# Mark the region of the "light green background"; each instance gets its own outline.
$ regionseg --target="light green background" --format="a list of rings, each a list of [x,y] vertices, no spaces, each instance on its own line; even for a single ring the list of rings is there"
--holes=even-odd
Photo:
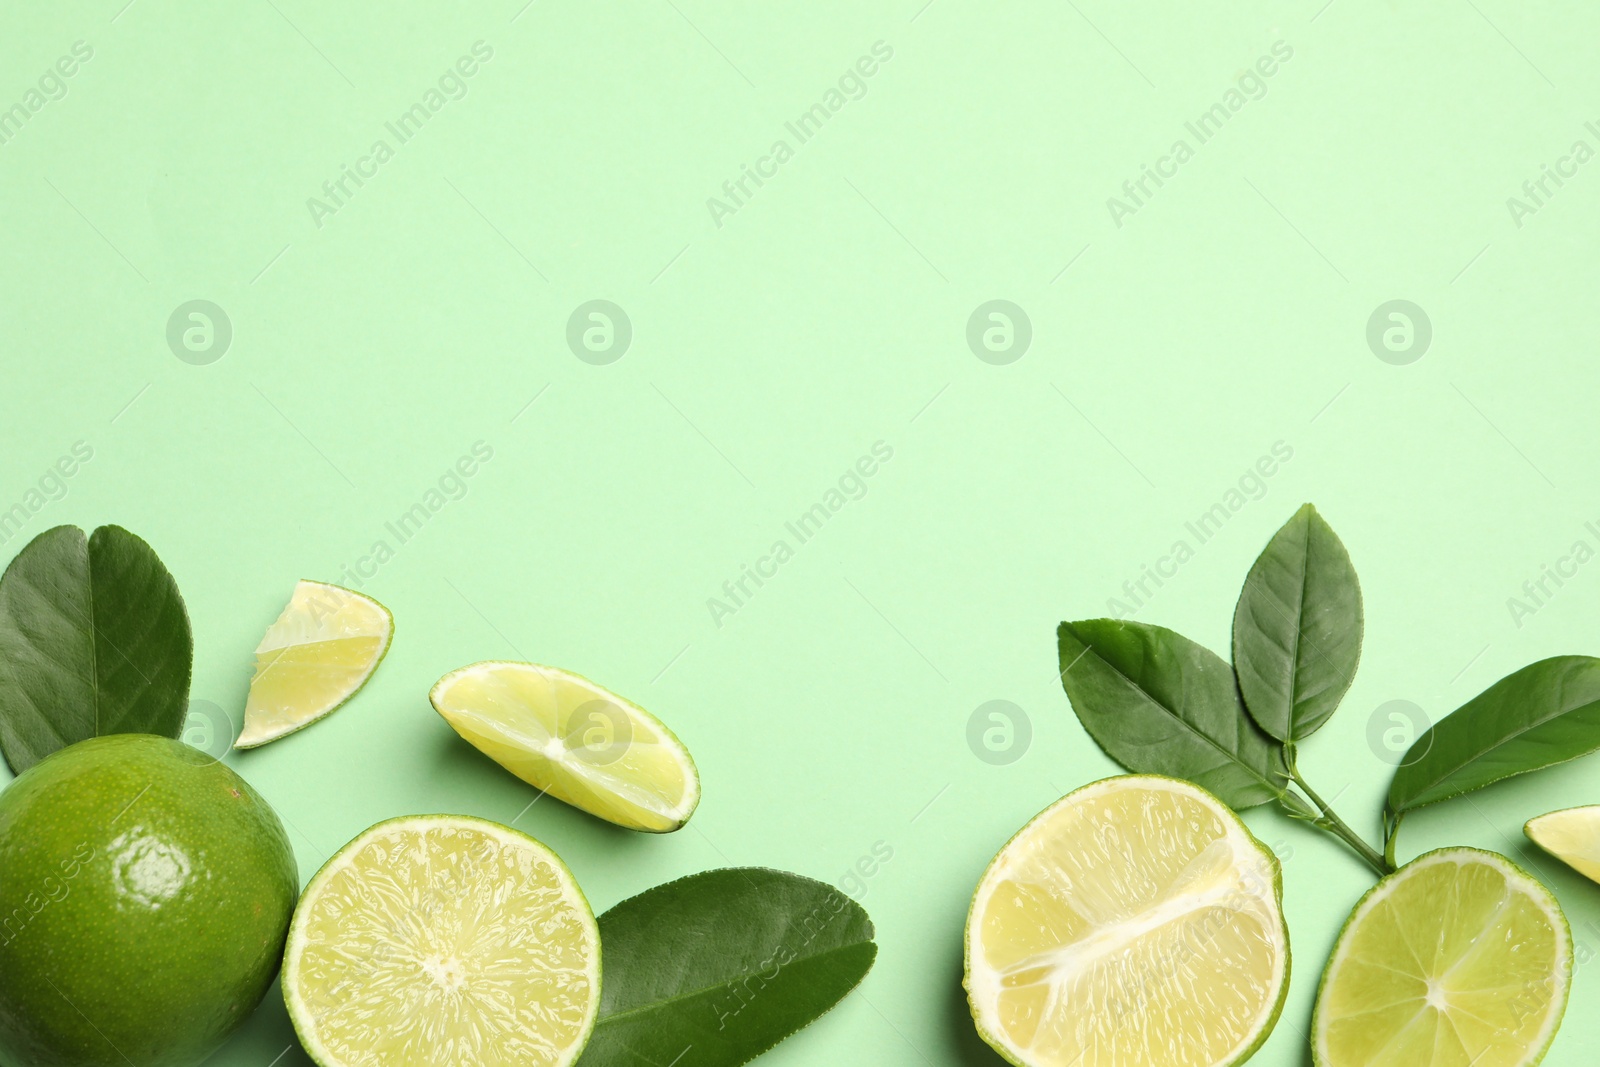
[[[1598,164],[1577,172],[1519,226],[1506,203],[1600,120],[1594,13],[1489,0],[1429,5],[1350,0],[1238,5],[923,2],[748,5],[694,1],[418,5],[108,1],[8,7],[0,40],[0,108],[19,101],[78,40],[94,55],[0,150],[0,308],[5,364],[0,506],[31,512],[0,557],[55,523],[121,523],[156,545],[184,589],[197,640],[193,697],[240,713],[255,643],[301,576],[335,580],[383,538],[397,551],[365,585],[399,620],[392,654],[357,701],[308,732],[230,760],[290,824],[304,876],[367,824],[404,812],[461,811],[514,822],[563,854],[598,907],[709,866],[764,863],[836,882],[880,841],[894,851],[864,893],[881,938],[877,969],[835,1012],[761,1062],[988,1065],[959,993],[961,923],[979,872],[1011,832],[1068,789],[1115,771],[1077,725],[1055,678],[1054,623],[1099,614],[1280,440],[1294,454],[1137,613],[1223,650],[1238,584],[1265,539],[1302,501],[1314,500],[1350,546],[1366,592],[1366,654],[1343,710],[1302,753],[1302,768],[1353,824],[1372,834],[1390,769],[1367,739],[1379,706],[1409,699],[1436,719],[1514,667],[1550,654],[1594,651],[1600,564],[1585,566],[1519,627],[1506,603],[1600,519],[1592,489]],[[706,796],[690,828],[665,839],[616,831],[534,793],[461,744],[425,701],[438,675],[475,659],[523,657],[576,669],[655,709],[695,750]],[[1600,890],[1524,845],[1521,822],[1547,809],[1600,800],[1590,760],[1503,785],[1414,817],[1402,853],[1458,842],[1508,851],[1559,892],[1586,960],[1600,949]],[[1284,1019],[1256,1063],[1302,1064],[1316,977],[1339,924],[1371,876],[1335,844],[1264,810],[1248,822],[1282,854],[1296,970]],[[734,615],[716,625],[706,604],[880,440],[894,457]],[[1279,40],[1293,57],[1135,213],[1114,224],[1106,200],[1152,165]],[[966,344],[967,317],[989,299],[1013,300],[1031,320],[1032,346],[1009,366],[981,362]],[[591,366],[566,346],[567,316],[593,298],[625,308],[634,338],[620,362]],[[220,361],[191,366],[168,348],[167,318],[194,298],[225,308],[234,338]],[[235,1067],[305,1064],[275,995],[213,1063]],[[1432,346],[1409,366],[1380,361],[1365,339],[1374,308],[1413,300],[1432,321]],[[981,762],[966,741],[973,709],[999,698],[1026,710],[1031,746],[1009,766]],[[1588,1063],[1600,1034],[1600,964],[1583,964],[1550,1064]],[[494,55],[404,146],[384,130],[480,40]],[[404,546],[385,531],[480,440],[494,457]],[[880,40],[894,54],[807,144],[784,130]],[[383,136],[395,155],[319,229],[306,202]],[[706,202],[781,137],[794,155],[719,228]],[[94,456],[35,514],[28,491],[79,440]]]

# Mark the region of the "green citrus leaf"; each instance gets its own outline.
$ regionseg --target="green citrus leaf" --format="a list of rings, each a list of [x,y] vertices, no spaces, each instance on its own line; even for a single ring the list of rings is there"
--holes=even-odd
[[[1061,623],[1058,632],[1061,679],[1072,706],[1087,731],[1106,753],[1130,771],[1181,777],[1207,789],[1236,810],[1283,798],[1288,787],[1283,749],[1263,733],[1244,711],[1232,669],[1214,653],[1170,630],[1153,625],[1108,619]]]
[[[1363,628],[1361,592],[1351,560],[1341,540],[1310,504],[1306,504],[1277,532],[1251,568],[1237,604],[1233,632],[1234,665],[1247,710],[1264,732],[1281,741],[1300,740],[1315,732],[1331,716],[1350,685],[1360,657]]]
[[[90,737],[116,733],[150,733],[178,738],[186,714],[193,650],[189,620],[173,578],[147,543],[118,526],[99,527],[88,539],[77,526],[59,526],[36,536],[11,562],[0,579],[0,750],[18,775],[54,751]]]
[[[873,926],[865,911],[841,891],[809,878],[763,868],[732,868],[701,873],[663,885],[620,903],[599,918],[604,970],[600,1016],[579,1067],[735,1067],[752,1059],[829,1010],[864,978],[876,956]]]
[[[1418,736],[1395,773],[1387,800],[1390,813],[1398,814],[1471,791],[1512,776],[1567,761],[1600,749],[1600,659],[1586,656],[1561,656],[1535,662],[1506,676]]]

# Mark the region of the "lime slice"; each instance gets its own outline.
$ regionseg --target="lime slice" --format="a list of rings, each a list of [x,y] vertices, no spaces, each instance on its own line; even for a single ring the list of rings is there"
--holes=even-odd
[[[1071,793],[1031,821],[996,856],[977,887],[966,929],[966,987],[979,1034],[1009,1061],[1027,1067],[1203,1067],[1240,1063],[1261,1045],[1277,1020],[1287,991],[1290,958],[1278,863],[1230,809],[1209,793],[1189,783],[1156,776],[1123,776],[1102,780]]]
[[[1427,853],[1381,881],[1359,902],[1343,928],[1322,979],[1313,1019],[1313,1047],[1318,1067],[1423,1067],[1446,1064],[1479,1067],[1521,1067],[1538,1063],[1550,1045],[1566,1005],[1572,960],[1571,934],[1556,900],[1544,887],[1503,856],[1470,848],[1449,848]]]
[[[1555,811],[1535,818],[1527,822],[1524,829],[1527,836],[1543,849],[1595,882],[1600,883],[1600,806],[1587,806]]]
[[[693,812],[700,798],[699,774],[687,750],[659,720],[638,706],[584,678],[561,669],[525,663],[493,661],[475,664],[447,674],[433,688],[429,697],[435,709],[465,739],[522,780],[590,814],[628,828],[663,833],[681,829]]]
[[[285,609],[267,631],[256,651],[256,668],[248,694],[244,728],[234,747],[244,749],[256,747],[295,731],[327,715],[351,698],[368,680],[386,653],[393,635],[393,620],[386,608],[373,599],[337,586],[301,579]]]
[[[312,878],[294,914],[283,964],[282,987],[290,1018],[308,1055],[321,1067],[465,1067],[516,1065],[562,1067],[575,1061],[592,1031],[600,1000],[601,968],[598,924],[570,872],[554,853],[530,837],[496,823],[467,816],[407,816],[377,824],[346,845]]]

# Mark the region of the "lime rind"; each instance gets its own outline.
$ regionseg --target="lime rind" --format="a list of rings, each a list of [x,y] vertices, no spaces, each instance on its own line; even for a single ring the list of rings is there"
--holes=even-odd
[[[682,828],[694,814],[702,795],[698,769],[688,748],[664,722],[641,706],[577,673],[560,668],[520,661],[488,660],[467,665],[443,676],[430,690],[429,699],[435,710],[457,733],[517,777],[552,796],[601,819],[641,832],[670,833]],[[485,678],[501,670],[514,673],[535,672],[544,679],[579,688],[620,709],[670,755],[683,777],[683,795],[668,803],[657,803],[624,777],[568,759],[549,756],[503,721],[493,720],[478,709],[459,706],[449,696],[462,680]]]
[[[1312,1020],[1311,1047],[1314,1067],[1343,1067],[1330,1059],[1324,1046],[1325,1002],[1336,967],[1345,957],[1350,939],[1360,920],[1366,917],[1375,905],[1392,893],[1400,880],[1439,862],[1454,862],[1459,858],[1489,865],[1502,873],[1509,883],[1514,879],[1520,882],[1530,898],[1540,905],[1558,934],[1557,943],[1562,956],[1557,961],[1555,978],[1560,979],[1560,989],[1537,1043],[1516,1067],[1536,1067],[1544,1058],[1553,1043],[1570,997],[1573,950],[1570,926],[1556,898],[1545,886],[1513,861],[1499,853],[1463,846],[1439,848],[1422,854],[1381,880],[1361,897],[1342,927],[1319,982]]]
[[[290,601],[271,626],[256,649],[256,655],[288,646],[280,645],[269,648],[267,643],[272,633],[295,608],[301,589],[308,586],[321,590],[329,590],[342,597],[348,597],[374,609],[387,621],[378,648],[364,673],[340,695],[326,706],[297,720],[254,736],[250,736],[251,728],[248,701],[244,727],[233,747],[240,750],[252,749],[297,732],[325,718],[354,698],[373,677],[392,646],[396,625],[393,615],[382,603],[367,595],[334,584],[300,578]],[[251,687],[266,673],[259,670],[252,680]]]
[[[584,928],[590,953],[587,974],[590,985],[589,1007],[583,1028],[553,1067],[568,1067],[578,1059],[591,1036],[598,1018],[603,978],[600,933],[595,915],[575,876],[558,854],[532,836],[500,823],[474,816],[439,814],[402,816],[384,820],[363,831],[330,857],[308,882],[290,923],[281,969],[281,988],[289,1018],[305,1051],[319,1067],[350,1067],[328,1051],[312,1020],[313,1013],[301,993],[300,958],[313,905],[331,878],[348,866],[351,857],[376,837],[395,829],[422,830],[432,827],[456,828],[467,826],[534,853],[556,870],[563,896]],[[475,1067],[466,1062],[455,1067]]]
[[[969,908],[964,933],[963,985],[978,1035],[1003,1059],[1016,1067],[1032,1067],[1006,1039],[987,1028],[974,997],[972,973],[975,936],[974,923],[983,888],[1012,847],[1037,824],[1059,809],[1093,791],[1109,789],[1118,784],[1159,783],[1196,797],[1211,807],[1259,853],[1272,873],[1272,901],[1282,948],[1282,968],[1274,978],[1278,987],[1270,1009],[1262,1013],[1262,1019],[1247,1043],[1243,1043],[1235,1054],[1211,1067],[1237,1067],[1255,1055],[1274,1031],[1287,999],[1292,965],[1292,955],[1287,922],[1282,909],[1283,883],[1281,866],[1275,854],[1251,832],[1235,811],[1206,789],[1186,780],[1155,774],[1131,774],[1113,776],[1090,783],[1068,793],[1038,813],[1010,838],[985,868]]]

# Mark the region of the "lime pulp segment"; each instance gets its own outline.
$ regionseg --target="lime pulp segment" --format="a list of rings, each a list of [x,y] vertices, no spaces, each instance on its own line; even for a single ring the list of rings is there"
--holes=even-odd
[[[1554,811],[1530,820],[1525,826],[1525,833],[1536,844],[1593,881],[1600,883],[1600,805]]]
[[[256,667],[248,695],[244,727],[235,747],[254,748],[317,721],[346,702],[367,682],[385,654],[393,637],[393,616],[376,600],[337,586],[304,580],[298,583],[289,604],[266,632],[256,651]]]
[[[697,770],[686,748],[661,721],[637,705],[574,673],[536,664],[494,661],[471,665],[444,676],[429,695],[435,709],[465,739],[521,779],[578,808],[624,827],[651,832],[671,832],[684,826],[699,802],[700,786]]]

